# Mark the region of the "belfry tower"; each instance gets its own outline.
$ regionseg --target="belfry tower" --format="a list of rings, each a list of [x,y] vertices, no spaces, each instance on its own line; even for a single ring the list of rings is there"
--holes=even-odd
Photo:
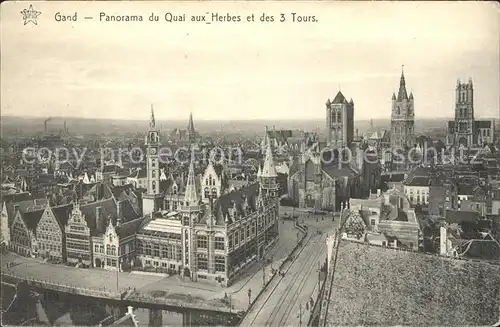
[[[403,68],[402,70],[397,98],[393,92],[392,99],[391,126],[391,149],[406,149],[411,148],[415,145],[414,128],[414,98],[412,93],[408,96]]]
[[[149,130],[146,135],[145,142],[147,153],[146,152],[147,174],[147,181],[146,192],[143,196],[143,215],[149,214],[160,209],[161,200],[160,187],[159,149],[159,133],[156,128],[153,106],[151,104],[151,114],[149,126]]]

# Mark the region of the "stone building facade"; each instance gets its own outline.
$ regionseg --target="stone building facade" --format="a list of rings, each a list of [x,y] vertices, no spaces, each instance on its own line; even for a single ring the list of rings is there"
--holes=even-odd
[[[391,147],[393,150],[398,149],[408,149],[413,147],[415,143],[414,128],[414,116],[415,118],[414,98],[412,92],[408,97],[404,73],[402,70],[399,89],[397,97],[393,92],[392,99],[391,122]]]
[[[339,91],[333,100],[328,99],[326,103],[326,137],[327,145],[333,148],[340,148],[345,147],[349,148],[354,139],[354,104],[353,100],[347,101],[343,94]]]
[[[455,107],[455,119],[448,122],[447,145],[450,146],[462,146],[467,147],[477,145],[481,146],[485,143],[494,143],[495,123],[491,120],[475,120],[474,113],[474,96],[473,81],[469,78],[468,83],[463,83],[457,79]]]

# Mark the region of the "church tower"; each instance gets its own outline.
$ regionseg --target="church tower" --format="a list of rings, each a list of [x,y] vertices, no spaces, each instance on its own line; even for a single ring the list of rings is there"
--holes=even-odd
[[[350,148],[352,142],[354,138],[354,104],[353,100],[347,101],[343,94],[339,91],[333,100],[327,99],[326,106],[326,132],[327,146],[334,148],[341,148],[346,147]]]
[[[158,210],[161,202],[160,185],[159,151],[159,133],[156,128],[153,106],[151,106],[151,114],[149,126],[149,130],[146,136],[145,141],[146,148],[147,182],[146,192],[143,196],[143,215],[146,215]]]
[[[268,136],[266,136],[267,140],[267,146],[266,155],[263,167],[260,173],[260,179],[261,189],[265,192],[266,197],[274,199],[278,199],[278,192],[279,188],[277,180],[277,173],[275,167],[272,153],[271,146]]]
[[[406,84],[403,70],[402,70],[399,89],[397,97],[393,92],[392,101],[391,126],[391,149],[398,149],[412,148],[415,142],[414,131],[414,100],[412,92],[408,97],[406,88]]]
[[[196,141],[196,132],[194,126],[193,118],[192,113],[190,113],[189,122],[188,121],[187,132],[187,137],[190,143],[192,143]]]
[[[453,144],[458,145],[470,146],[474,144],[474,116],[473,93],[473,83],[471,78],[468,83],[462,83],[458,78],[456,89],[455,119],[454,128],[455,126]]]

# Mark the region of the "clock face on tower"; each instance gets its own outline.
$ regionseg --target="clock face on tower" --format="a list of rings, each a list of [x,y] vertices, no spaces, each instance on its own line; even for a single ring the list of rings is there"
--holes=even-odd
[[[150,148],[150,151],[149,149],[150,154],[155,155],[157,152],[156,148]]]

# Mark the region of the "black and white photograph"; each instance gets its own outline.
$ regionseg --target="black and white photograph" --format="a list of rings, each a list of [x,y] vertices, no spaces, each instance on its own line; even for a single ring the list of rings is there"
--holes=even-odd
[[[495,1],[3,1],[0,6],[0,96],[1,326],[129,326],[144,327],[233,326],[250,327],[411,326],[500,326],[500,3]]]

